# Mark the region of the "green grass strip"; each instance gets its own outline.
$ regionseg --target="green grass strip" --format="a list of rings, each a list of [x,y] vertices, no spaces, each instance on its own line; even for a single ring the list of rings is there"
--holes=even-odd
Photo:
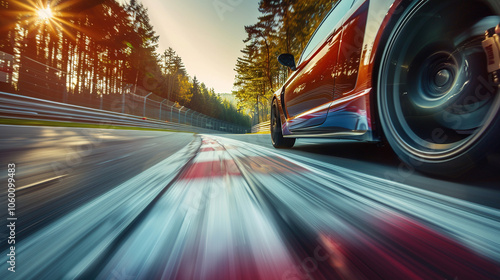
[[[18,119],[4,118],[0,118],[0,124],[11,125],[41,126],[64,127],[92,128],[105,129],[114,129],[129,130],[152,131],[177,132],[182,132],[187,133],[184,131],[166,129],[148,128],[128,126],[120,126],[104,124],[77,123],[71,122],[54,121],[44,120],[30,120]],[[192,133],[194,132],[186,132],[188,133]]]

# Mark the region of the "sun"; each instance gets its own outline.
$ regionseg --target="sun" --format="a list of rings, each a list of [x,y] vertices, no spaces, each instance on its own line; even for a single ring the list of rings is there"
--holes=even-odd
[[[48,20],[52,18],[53,16],[52,10],[48,7],[46,8],[40,9],[37,11],[39,19],[42,20]]]

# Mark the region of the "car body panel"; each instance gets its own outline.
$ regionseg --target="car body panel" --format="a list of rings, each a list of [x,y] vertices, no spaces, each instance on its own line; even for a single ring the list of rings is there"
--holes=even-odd
[[[370,141],[378,140],[372,130],[376,129],[374,111],[372,107],[373,82],[372,77],[378,46],[386,25],[401,3],[401,1],[387,0],[356,0],[347,14],[340,22],[341,26],[334,26],[330,35],[310,59],[300,63],[281,89],[275,92],[275,96],[278,100],[283,136],[288,137],[330,137],[351,138]]]

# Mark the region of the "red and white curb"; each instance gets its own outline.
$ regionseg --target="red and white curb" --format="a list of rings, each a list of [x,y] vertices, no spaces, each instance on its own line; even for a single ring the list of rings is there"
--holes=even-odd
[[[230,153],[218,142],[208,137],[203,136],[202,143],[196,156],[184,170],[178,179],[152,209],[149,215],[112,258],[100,275],[104,276],[117,271],[122,275],[128,275],[136,279],[281,279],[285,273],[296,266],[276,226],[264,212],[252,193]]]

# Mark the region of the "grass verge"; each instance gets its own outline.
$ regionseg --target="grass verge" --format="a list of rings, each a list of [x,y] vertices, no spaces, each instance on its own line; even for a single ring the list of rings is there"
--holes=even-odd
[[[4,118],[0,118],[0,124],[11,125],[17,125],[40,126],[65,127],[91,128],[106,129],[136,130],[147,131],[155,131],[176,132],[193,133],[191,132],[165,129],[147,128],[127,126],[122,126],[102,124],[78,123],[58,121],[42,120],[30,120],[18,119]]]

